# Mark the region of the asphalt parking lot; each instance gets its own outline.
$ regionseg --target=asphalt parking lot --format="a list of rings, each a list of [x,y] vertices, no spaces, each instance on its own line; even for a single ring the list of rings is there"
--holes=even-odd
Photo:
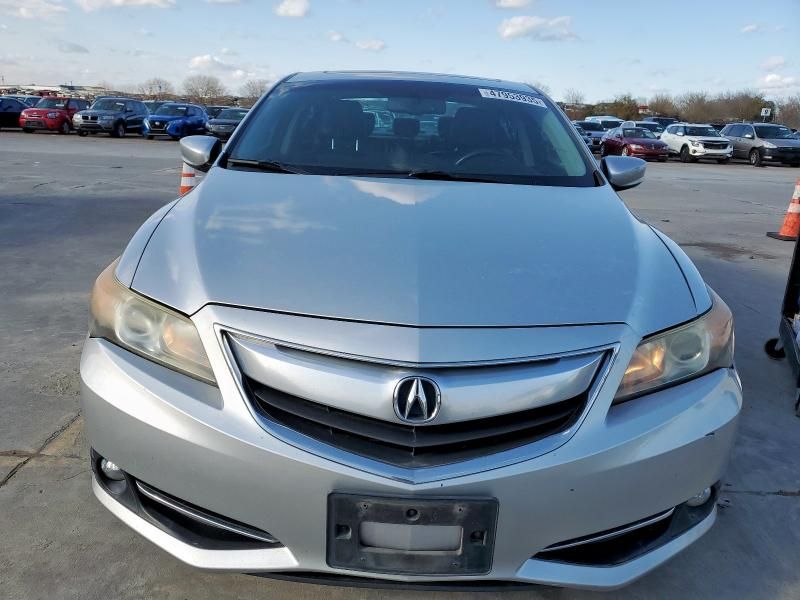
[[[177,194],[180,165],[176,142],[0,132],[0,396],[0,596],[9,599],[68,598],[161,598],[165,599],[270,598],[445,598],[445,593],[328,588],[246,576],[201,573],[181,564],[133,533],[101,507],[91,494],[88,455],[78,400],[78,361],[87,326],[87,297],[96,274],[120,253],[130,236],[147,216]],[[793,245],[764,237],[765,232],[779,228],[800,170],[786,167],[752,168],[744,164],[684,163],[649,164],[646,183],[621,195],[632,210],[667,233],[687,251],[709,284],[730,304],[736,318],[737,360],[746,395],[738,439],[720,498],[720,519],[709,534],[679,557],[611,598],[800,598],[800,421],[793,413],[794,390],[789,365],[769,360],[761,349],[765,340],[776,335],[779,310]],[[587,592],[539,588],[505,593],[506,598],[586,598],[600,596]]]

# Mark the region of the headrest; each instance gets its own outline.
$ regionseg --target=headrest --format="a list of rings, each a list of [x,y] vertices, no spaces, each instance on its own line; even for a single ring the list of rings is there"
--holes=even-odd
[[[488,110],[471,107],[462,107],[457,111],[452,125],[451,138],[456,145],[478,146],[494,144],[501,139],[501,130],[494,116]]]
[[[393,124],[393,131],[398,137],[407,138],[414,138],[419,133],[420,127],[419,120],[412,118],[395,118]]]

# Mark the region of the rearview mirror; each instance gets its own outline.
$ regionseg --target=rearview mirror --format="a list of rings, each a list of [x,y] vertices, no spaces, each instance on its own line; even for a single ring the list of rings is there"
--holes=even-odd
[[[613,189],[618,191],[631,188],[640,184],[644,177],[646,169],[646,162],[639,158],[623,156],[606,156],[601,161],[601,168]]]
[[[207,172],[220,153],[222,146],[221,142],[217,137],[198,135],[183,137],[180,141],[181,155],[184,162],[190,166],[203,172]]]

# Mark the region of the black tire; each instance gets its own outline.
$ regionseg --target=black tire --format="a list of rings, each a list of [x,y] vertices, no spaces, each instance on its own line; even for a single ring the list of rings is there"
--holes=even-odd
[[[684,163],[688,163],[691,162],[691,157],[690,153],[689,148],[688,146],[683,146],[680,151],[680,161]]]
[[[114,127],[111,133],[111,137],[120,138],[125,137],[126,132],[125,125],[123,121],[118,121],[120,122],[115,123]]]
[[[796,168],[800,167],[800,162],[794,162],[790,164],[791,167]]]
[[[148,135],[147,134],[146,139],[151,140],[155,139],[153,135]]]
[[[778,338],[772,338],[765,343],[764,349],[767,355],[771,358],[775,360],[780,360],[786,357],[785,351],[781,343],[781,347],[779,347],[780,342]]]
[[[600,147],[599,151],[600,157],[604,157],[608,155],[607,154],[606,148],[604,144],[601,144]]]
[[[35,130],[31,128],[23,128],[23,131],[26,133],[34,133]]]
[[[66,135],[70,133],[71,131],[71,127],[68,121],[64,120],[58,129],[58,133],[61,135]]]
[[[748,157],[750,165],[754,167],[762,167],[763,163],[760,151],[754,148],[750,152]]]
[[[629,146],[623,146],[621,153],[622,156],[630,156],[630,149],[627,147]]]
[[[718,164],[727,164],[730,162],[730,158],[722,158],[724,159],[719,159],[717,160]]]
[[[86,131],[78,130],[78,135],[81,137],[86,137],[90,134]]]
[[[661,163],[663,163],[667,162],[667,158],[658,158],[657,161]]]

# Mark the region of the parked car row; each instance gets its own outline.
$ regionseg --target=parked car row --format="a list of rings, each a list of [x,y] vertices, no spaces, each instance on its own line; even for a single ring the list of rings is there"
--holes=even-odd
[[[123,137],[129,133],[138,134],[153,140],[156,136],[167,136],[177,140],[187,135],[198,134],[209,134],[227,140],[247,113],[247,109],[223,106],[204,106],[196,104],[175,102],[147,101],[121,97],[104,97],[96,99],[91,106],[88,100],[62,97],[36,97],[36,103],[32,106],[21,96],[0,96],[0,128],[20,128],[28,134],[38,130],[55,131],[65,135],[75,130],[81,137],[103,133],[116,137]]]
[[[671,156],[678,157],[683,162],[695,162],[701,159],[710,159],[725,165],[732,158],[746,159],[755,167],[768,162],[788,164],[794,167],[800,167],[800,135],[784,125],[768,123],[735,123],[719,127],[710,124],[694,123],[679,123],[675,119],[664,117],[650,117],[642,121],[623,121],[614,116],[589,116],[584,120],[573,121],[573,125],[592,151],[604,156],[611,155],[625,155],[665,161]]]

